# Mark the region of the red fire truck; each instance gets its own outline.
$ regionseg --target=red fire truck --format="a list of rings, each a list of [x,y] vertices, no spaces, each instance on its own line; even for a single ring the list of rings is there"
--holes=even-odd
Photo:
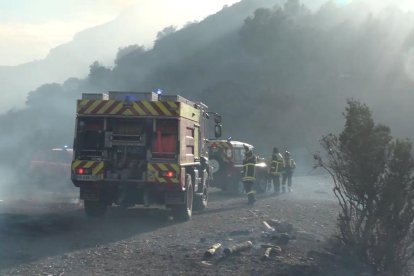
[[[251,150],[255,148],[250,144],[238,141],[226,140],[218,140],[216,139],[208,141],[209,154],[210,160],[209,160],[212,171],[212,177],[211,186],[220,188],[223,190],[240,194],[244,193],[244,188],[241,180],[242,176],[241,172],[243,168],[242,164],[245,154],[244,146],[247,146]],[[267,165],[265,160],[258,158],[256,166],[256,173],[255,190],[258,192],[266,192],[268,189],[268,178]]]

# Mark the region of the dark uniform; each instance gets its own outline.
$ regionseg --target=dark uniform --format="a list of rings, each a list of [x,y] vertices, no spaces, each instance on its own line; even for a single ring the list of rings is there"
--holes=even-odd
[[[253,190],[254,181],[255,181],[256,170],[255,166],[256,162],[256,157],[251,150],[249,150],[245,145],[245,157],[243,161],[243,174],[242,179],[244,186],[245,191],[247,195],[249,205],[250,204],[254,204],[256,200],[255,197],[255,193]]]
[[[284,160],[282,156],[279,152],[278,148],[274,147],[272,157],[270,164],[269,173],[273,183],[274,193],[277,194],[280,192],[280,173],[283,168],[283,164]]]
[[[296,163],[295,162],[291,157],[289,152],[287,150],[284,155],[284,162],[283,173],[282,188],[284,192],[285,190],[285,185],[287,180],[288,188],[289,192],[291,191],[292,181],[292,176],[293,172],[296,167]]]

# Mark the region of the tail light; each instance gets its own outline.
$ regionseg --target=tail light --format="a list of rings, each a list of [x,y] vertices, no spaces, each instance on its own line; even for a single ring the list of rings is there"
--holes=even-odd
[[[87,168],[80,168],[76,169],[76,174],[81,175],[87,174],[91,174],[91,170]]]
[[[171,178],[176,176],[174,175],[176,175],[174,171],[164,171],[160,172],[160,173],[162,177],[166,177]]]

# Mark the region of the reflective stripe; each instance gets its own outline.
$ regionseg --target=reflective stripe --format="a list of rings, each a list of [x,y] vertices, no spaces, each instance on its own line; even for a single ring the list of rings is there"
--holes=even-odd
[[[91,175],[100,175],[104,173],[104,169],[105,165],[104,162],[100,161],[88,161],[74,160],[71,167],[73,174],[78,168],[90,169]]]
[[[244,171],[242,179],[244,181],[254,181],[255,179],[255,175],[256,171],[255,168],[255,164],[253,163],[247,163],[243,165],[244,169]]]
[[[111,115],[134,116],[179,116],[179,106],[176,102],[170,101],[165,102],[159,101],[137,101],[129,102],[110,100],[78,100],[77,109],[77,114],[94,115]]]
[[[152,179],[147,180],[154,181],[161,183],[179,183],[180,179],[180,167],[178,164],[170,163],[148,163],[147,168],[148,172],[151,176]],[[169,171],[173,171],[176,175],[173,177],[162,176],[160,173],[162,172],[166,172]]]

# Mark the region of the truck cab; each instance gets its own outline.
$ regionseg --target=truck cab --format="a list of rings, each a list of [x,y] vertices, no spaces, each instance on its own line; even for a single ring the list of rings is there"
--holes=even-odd
[[[243,168],[243,160],[245,157],[245,146],[251,150],[255,149],[253,145],[244,142],[227,140],[212,139],[207,142],[210,158],[209,162],[212,169],[212,175],[211,186],[220,188],[220,189],[234,193],[240,194],[244,193],[244,188],[241,179],[242,177],[241,172]],[[256,167],[256,179],[255,184],[257,192],[267,191],[267,166],[264,160],[258,157]]]

